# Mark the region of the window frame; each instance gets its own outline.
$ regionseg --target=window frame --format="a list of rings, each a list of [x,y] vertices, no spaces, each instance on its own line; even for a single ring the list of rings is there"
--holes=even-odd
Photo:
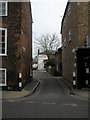
[[[7,86],[7,80],[6,82],[7,73],[6,75],[7,71],[5,68],[0,68],[0,71],[4,70],[5,72],[5,83],[0,83],[0,86]]]
[[[0,14],[0,16],[7,16],[8,14],[8,2],[6,1],[0,1],[0,3],[5,3],[6,5],[5,4],[5,9],[6,11],[4,15],[2,14]]]
[[[0,30],[4,30],[5,32],[5,53],[4,54],[0,53],[0,56],[7,56],[7,29],[5,28],[0,28]]]

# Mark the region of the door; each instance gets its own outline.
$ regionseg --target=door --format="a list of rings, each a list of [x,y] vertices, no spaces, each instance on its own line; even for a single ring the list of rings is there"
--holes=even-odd
[[[76,52],[77,58],[77,88],[90,87],[90,49],[80,49]]]
[[[90,57],[85,57],[84,60],[84,67],[85,65],[84,72],[85,78],[84,83],[86,87],[90,87]]]

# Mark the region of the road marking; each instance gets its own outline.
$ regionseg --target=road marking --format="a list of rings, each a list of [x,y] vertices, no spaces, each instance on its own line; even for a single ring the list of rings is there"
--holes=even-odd
[[[24,102],[26,103],[35,104],[37,102],[29,101]]]
[[[21,101],[15,101],[13,102],[19,103]]]
[[[66,104],[64,103],[61,105],[66,106],[73,106],[71,107],[83,106],[88,107],[88,105],[84,105],[72,104]]]
[[[13,100],[8,100],[8,102],[16,102]]]
[[[32,104],[37,104],[50,105],[56,105],[58,103],[52,102],[40,102],[30,101],[26,101],[23,103]],[[72,103],[73,104],[67,103],[61,103],[60,105],[66,106],[77,107],[81,106],[82,107],[89,107],[90,105],[83,105]],[[22,101],[18,100],[9,100],[5,102],[16,103],[20,103]]]
[[[14,100],[9,100],[6,102],[12,102],[16,103],[14,102],[18,103],[21,101],[16,100],[18,101]]]
[[[49,104],[53,105],[57,104],[55,102],[49,103],[51,102],[42,102],[42,104],[46,104],[50,105]]]
[[[68,106],[72,106],[75,107],[79,105],[76,104],[63,104],[61,105]]]

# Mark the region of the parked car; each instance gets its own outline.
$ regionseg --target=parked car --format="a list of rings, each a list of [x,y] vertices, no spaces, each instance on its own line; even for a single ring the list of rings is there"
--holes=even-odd
[[[37,70],[38,68],[38,64],[33,64],[33,70]]]

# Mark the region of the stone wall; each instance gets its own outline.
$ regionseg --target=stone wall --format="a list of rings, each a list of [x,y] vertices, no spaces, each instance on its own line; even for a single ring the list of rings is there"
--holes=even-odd
[[[88,3],[83,3],[71,2],[68,4],[67,5],[64,16],[62,23],[62,42],[63,46],[62,55],[62,72],[63,78],[67,79],[68,80],[72,83],[73,77],[73,72],[76,72],[74,68],[75,58],[75,53],[72,52],[74,48],[75,49],[78,46],[82,46],[86,44],[85,41],[86,34],[88,33]],[[71,28],[71,41],[69,41],[69,31]],[[68,10],[70,4],[70,8],[71,12],[69,16],[68,15]],[[64,46],[64,38],[66,38],[66,46]],[[64,22],[65,19],[65,24]]]

